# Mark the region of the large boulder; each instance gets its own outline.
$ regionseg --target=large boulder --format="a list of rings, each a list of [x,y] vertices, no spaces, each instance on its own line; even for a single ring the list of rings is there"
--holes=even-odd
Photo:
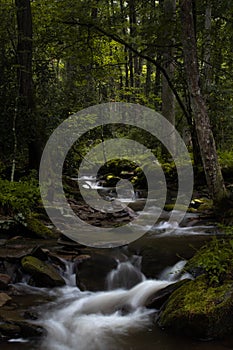
[[[109,272],[113,269],[117,267],[117,261],[113,258],[103,254],[94,252],[87,252],[90,254],[83,256],[86,258],[77,260],[77,264],[76,281],[77,285],[81,290],[98,291],[106,289],[106,278]]]
[[[171,295],[160,313],[158,321],[159,326],[167,330],[181,334],[185,334],[194,337],[204,339],[210,339],[219,338],[233,331],[233,319],[232,315],[233,309],[233,281],[230,280],[221,285],[213,286],[209,286],[207,277],[205,275],[201,275],[196,280],[192,280],[184,284]]]
[[[172,266],[179,261],[179,256],[186,260],[194,256],[195,250],[200,248],[203,244],[211,239],[211,237],[207,235],[203,237],[204,236],[199,235],[183,236],[158,236],[156,232],[154,234],[148,233],[139,239],[129,244],[128,248],[130,252],[134,254],[138,254],[142,256],[142,261],[141,265],[142,273],[148,278],[158,278],[162,270],[168,266]]]
[[[64,280],[59,274],[54,267],[50,265],[43,261],[42,261],[35,257],[31,256],[25,256],[21,261],[22,268],[23,268],[25,272],[31,275],[34,283],[36,286],[43,287],[54,287],[66,285]]]

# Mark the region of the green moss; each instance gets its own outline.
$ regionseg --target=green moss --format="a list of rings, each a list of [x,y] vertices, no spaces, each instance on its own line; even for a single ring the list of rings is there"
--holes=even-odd
[[[65,284],[65,282],[63,279],[53,267],[42,261],[32,256],[26,256],[21,260],[21,264],[24,270],[31,275],[38,286],[52,287],[57,286],[61,286]]]
[[[167,203],[169,204],[165,204],[164,209],[164,210],[169,211],[170,211],[174,210],[175,204],[171,203]],[[177,204],[176,206],[176,210],[185,211],[187,211],[187,207],[186,206],[181,204]]]
[[[225,302],[225,297],[229,292],[232,288],[232,281],[226,282],[225,284],[218,287],[208,287],[207,281],[205,276],[201,276],[194,280],[189,282],[182,286],[176,291],[172,295],[166,307],[166,311],[164,312],[163,317],[167,317],[169,314],[169,317],[180,316],[186,313],[188,318],[189,318],[196,314],[209,314],[213,312],[216,308],[220,308],[221,304]]]
[[[219,240],[215,237],[211,242],[201,248],[189,261],[185,267],[186,270],[195,276],[197,274],[204,273],[208,280],[209,285],[215,284],[220,284],[227,278],[231,278],[233,270],[233,257],[232,240]]]
[[[159,322],[160,326],[167,328],[171,328],[176,331],[180,332],[184,332],[191,335],[201,337],[217,337],[232,331],[233,327],[232,317],[233,297],[233,281],[226,281],[223,285],[216,287],[209,287],[206,276],[202,275],[195,280],[189,282],[182,286],[171,295],[165,307],[160,316]]]
[[[30,231],[37,236],[41,238],[57,238],[57,235],[53,232],[40,221],[36,218],[32,216],[30,216],[26,218],[26,222],[25,225],[29,231]]]

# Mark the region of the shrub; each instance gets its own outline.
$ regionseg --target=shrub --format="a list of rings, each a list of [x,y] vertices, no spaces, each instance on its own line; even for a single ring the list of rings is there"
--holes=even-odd
[[[38,183],[36,179],[32,179],[15,182],[11,182],[7,180],[0,179],[0,186],[1,190],[0,195],[0,202],[2,214],[7,215],[14,215],[18,213],[21,213],[25,215],[29,214],[32,210],[36,208],[40,201],[40,193]]]

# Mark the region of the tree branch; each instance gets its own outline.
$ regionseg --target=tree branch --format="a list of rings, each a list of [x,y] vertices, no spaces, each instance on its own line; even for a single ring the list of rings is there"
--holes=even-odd
[[[73,19],[69,21],[65,21],[61,22],[64,24],[71,25],[76,25],[85,26],[91,29],[95,30],[105,36],[124,46],[139,57],[140,57],[151,63],[159,69],[164,76],[167,81],[170,88],[174,94],[179,105],[185,116],[187,117],[189,116],[188,112],[175,87],[169,76],[164,68],[159,64],[157,60],[139,51],[134,47],[116,34],[109,32],[101,27],[99,27],[96,23],[92,22],[89,22],[83,23],[76,19],[72,18]]]

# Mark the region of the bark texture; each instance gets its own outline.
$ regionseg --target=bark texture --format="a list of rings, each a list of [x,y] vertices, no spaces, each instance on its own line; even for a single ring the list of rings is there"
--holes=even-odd
[[[193,13],[192,0],[180,0],[181,8],[182,34],[183,51],[185,64],[185,68],[189,93],[190,94],[192,111],[195,119],[195,123],[198,140],[200,147],[201,156],[202,160],[209,192],[215,204],[221,202],[227,195],[217,155],[215,143],[205,102],[200,89],[200,77],[197,56],[197,51]]]

